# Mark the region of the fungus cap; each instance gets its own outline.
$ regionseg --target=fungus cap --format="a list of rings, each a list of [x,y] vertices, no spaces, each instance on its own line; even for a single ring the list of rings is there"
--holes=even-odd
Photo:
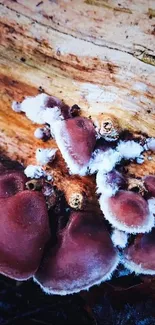
[[[57,294],[64,295],[78,292],[82,290],[87,289],[96,284],[100,284],[102,281],[110,279],[112,273],[115,269],[119,260],[117,252],[114,247],[108,232],[105,227],[103,219],[90,213],[82,212],[72,212],[70,220],[66,226],[58,236],[58,242],[56,247],[52,247],[45,256],[39,269],[35,276],[34,280],[38,283],[45,292],[49,294]]]
[[[46,205],[43,195],[40,192],[24,191],[16,194],[16,195],[6,198],[0,198],[0,205],[1,225],[0,230],[0,273],[13,279],[20,280],[26,280],[34,275],[40,264],[45,245],[50,237],[50,233],[48,217]]]
[[[146,274],[155,275],[155,228],[153,228],[151,232],[147,234],[143,234],[136,237],[135,242],[125,249],[123,258],[123,262],[126,268],[133,272],[137,274]]]
[[[101,209],[105,217],[112,225],[120,230],[124,231],[128,233],[144,233],[150,231],[154,225],[154,218],[152,213],[150,212],[148,204],[143,198],[140,194],[136,193],[130,191],[120,190],[114,196],[110,197],[105,196],[102,194],[99,200]]]
[[[89,119],[82,117],[76,117],[74,118],[57,122],[54,126],[54,136],[58,146],[72,174],[78,174],[82,176],[87,173],[88,164],[96,142],[96,135],[94,127],[92,123]]]

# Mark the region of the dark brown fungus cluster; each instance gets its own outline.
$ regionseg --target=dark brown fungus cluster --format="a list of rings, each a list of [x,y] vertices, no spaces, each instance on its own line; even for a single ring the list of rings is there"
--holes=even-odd
[[[1,272],[11,277],[25,279],[32,276],[45,292],[52,294],[58,294],[63,295],[83,290],[110,278],[112,273],[120,262],[124,264],[126,268],[136,273],[155,274],[155,239],[154,221],[155,211],[155,175],[148,175],[141,179],[128,179],[124,172],[124,165],[133,160],[138,163],[143,163],[144,159],[143,154],[145,150],[154,151],[155,138],[140,140],[140,137],[123,137],[117,120],[111,114],[102,114],[93,120],[79,115],[80,108],[76,105],[70,107],[55,97],[42,94],[35,97],[27,98],[21,103],[13,103],[13,110],[24,112],[31,121],[40,124],[45,124],[50,135],[54,137],[57,145],[67,165],[70,174],[76,174],[82,176],[89,174],[96,174],[96,181],[97,193],[102,214],[82,211],[82,204],[75,212],[74,194],[70,204],[73,209],[62,228],[55,225],[50,234],[55,233],[55,241],[51,240],[45,248],[50,236],[47,212],[47,205],[51,198],[50,212],[54,214],[54,206],[56,202],[56,198],[52,188],[33,188],[33,192],[25,189],[25,178],[21,172],[3,172],[0,181],[0,185],[2,224],[1,228],[2,234],[0,241],[1,245]],[[41,165],[46,164],[54,159],[56,150],[51,148],[38,150],[35,157]],[[28,166],[24,173],[31,178],[43,179],[48,178],[41,166]],[[45,125],[41,129],[37,129],[36,136],[43,139],[42,135]],[[57,225],[61,223],[62,211],[61,216],[57,215],[58,220]],[[119,257],[118,248],[121,253],[121,261]],[[7,231],[9,239],[4,235]]]
[[[51,188],[46,188],[46,184],[43,184],[42,189],[38,191],[39,186],[32,188],[30,185],[31,191],[24,188],[33,181],[28,181],[22,172],[14,171],[10,172],[5,171],[5,174],[0,176],[0,212],[1,216],[0,239],[0,273],[17,280],[26,280],[33,276],[35,280],[41,285],[45,292],[63,295],[80,291],[111,277],[111,275],[117,265],[119,260],[117,251],[113,246],[112,241],[101,216],[91,214],[90,212],[72,212],[68,222],[62,230],[56,228],[57,236],[57,241],[55,245],[50,244],[51,235],[50,230],[46,203],[41,191],[48,196],[51,192]]]

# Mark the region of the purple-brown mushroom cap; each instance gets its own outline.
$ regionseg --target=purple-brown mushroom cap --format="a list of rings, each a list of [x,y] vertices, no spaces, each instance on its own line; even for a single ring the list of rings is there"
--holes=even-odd
[[[147,175],[149,176],[144,177],[144,184],[148,192],[151,196],[155,197],[155,175]]]
[[[134,242],[130,246],[125,249],[123,258],[123,262],[124,264],[129,270],[138,274],[146,274],[155,275],[155,228],[153,228],[151,232],[147,234],[138,235]]]
[[[50,233],[48,217],[46,205],[43,195],[38,192],[24,191],[16,194],[16,195],[6,198],[0,198],[0,269],[0,273],[11,278],[18,280],[25,280],[33,276],[40,264],[45,245],[50,237]]]
[[[76,117],[74,118],[57,122],[54,126],[54,136],[56,140],[58,146],[72,174],[80,174],[81,176],[86,174],[88,166],[88,164],[96,142],[96,135],[94,127],[91,121],[84,117]]]
[[[23,172],[19,171],[9,171],[0,176],[0,198],[6,198],[14,195],[24,190],[25,188],[25,184],[27,179]]]
[[[54,96],[47,96],[46,100],[45,101],[45,108],[51,108],[51,109],[55,107],[58,107],[59,111],[60,109],[60,114],[61,114],[63,119],[67,119],[72,117],[71,111],[70,107],[61,100]]]
[[[38,271],[35,276],[34,280],[39,284],[46,293],[51,294],[56,294],[65,295],[81,291],[110,278],[118,263],[118,257],[117,252],[114,247],[109,234],[105,227],[103,219],[90,213],[80,212],[73,212],[67,225],[58,235],[58,242],[56,247],[51,247],[45,256]]]
[[[102,194],[99,200],[102,212],[103,212],[105,217],[112,225],[120,230],[125,231],[129,233],[144,233],[150,231],[154,225],[154,219],[153,215],[150,211],[147,203],[141,195],[130,191],[120,190],[115,195],[111,197],[107,197]]]

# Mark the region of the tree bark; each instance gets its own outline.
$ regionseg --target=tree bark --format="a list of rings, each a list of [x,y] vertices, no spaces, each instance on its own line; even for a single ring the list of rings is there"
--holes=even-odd
[[[154,97],[155,89],[155,2],[142,0],[138,1],[134,0],[127,1],[123,0],[119,2],[112,0],[46,0],[42,1],[36,0],[31,1],[17,0],[1,0],[0,7],[0,88],[1,95],[0,102],[0,140],[1,150],[11,158],[16,159],[27,165],[35,162],[35,152],[37,147],[56,147],[54,141],[43,143],[39,140],[35,139],[33,134],[36,127],[22,115],[11,111],[11,101],[16,100],[21,100],[28,95],[34,95],[42,91],[56,96],[63,100],[70,105],[77,104],[81,107],[83,116],[91,116],[94,120],[102,113],[110,114],[117,119],[121,129],[126,129],[134,133],[155,137],[155,101]],[[71,188],[75,188],[75,180],[83,188],[85,182],[90,184],[90,188],[95,190],[94,178],[69,177],[64,162],[59,152],[56,165],[49,170],[55,174],[56,184],[65,191],[66,185],[73,181]],[[130,174],[137,176],[155,173],[155,155],[151,154],[152,160],[148,160],[148,152],[142,165],[130,164],[127,168]],[[66,198],[70,197],[67,191]]]

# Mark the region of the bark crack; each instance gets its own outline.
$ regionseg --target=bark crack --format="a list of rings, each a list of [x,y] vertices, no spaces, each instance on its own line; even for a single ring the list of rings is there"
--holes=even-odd
[[[148,53],[145,52],[147,51],[153,51],[145,46],[138,44],[133,44],[142,47],[142,49],[138,49],[134,51],[122,50],[116,47],[111,46],[97,43],[93,42],[93,40],[87,40],[81,37],[78,37],[72,34],[61,31],[58,29],[52,26],[50,26],[35,19],[14,9],[11,8],[0,2],[0,5],[4,7],[17,14],[19,14],[28,19],[43,27],[47,28],[47,29],[52,31],[52,30],[61,34],[72,37],[72,38],[87,42],[100,47],[105,48],[112,50],[118,51],[122,53],[126,53],[132,56],[138,60],[147,64],[149,64],[155,66],[155,55],[152,55]],[[49,48],[51,48],[50,45]]]

